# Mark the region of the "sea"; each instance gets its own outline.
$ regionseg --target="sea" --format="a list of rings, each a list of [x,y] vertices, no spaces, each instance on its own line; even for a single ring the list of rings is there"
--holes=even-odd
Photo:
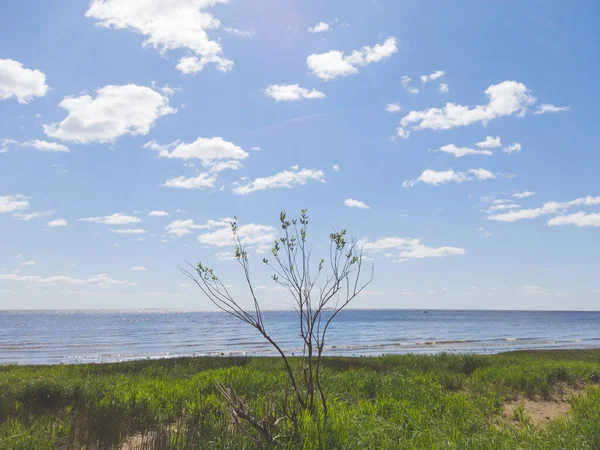
[[[0,364],[61,364],[104,363],[130,360],[204,356],[275,356],[273,349],[256,330],[223,312],[188,310],[63,310],[59,311],[0,311]],[[547,349],[577,349],[600,348],[600,312],[509,311],[439,310],[345,310],[332,321],[324,354],[360,357],[387,354],[417,353],[428,354],[441,352],[486,354],[518,350]],[[294,311],[264,311],[264,321],[268,332],[290,354],[300,354],[302,349],[298,332],[298,318]]]

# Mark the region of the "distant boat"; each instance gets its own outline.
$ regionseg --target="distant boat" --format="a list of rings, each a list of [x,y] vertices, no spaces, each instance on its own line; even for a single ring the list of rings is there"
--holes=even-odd
[[[423,310],[422,313],[428,313],[428,311],[427,310]]]

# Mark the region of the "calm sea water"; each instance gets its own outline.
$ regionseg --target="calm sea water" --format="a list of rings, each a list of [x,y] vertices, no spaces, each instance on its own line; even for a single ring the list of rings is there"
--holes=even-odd
[[[0,363],[38,364],[110,362],[138,359],[212,355],[274,355],[272,350],[256,331],[221,312],[139,310],[135,311],[0,311]],[[577,348],[600,347],[600,312],[545,312],[432,310],[427,312],[408,310],[348,310],[339,315],[331,329],[326,353],[330,355],[378,355],[386,353],[416,353],[451,352],[492,353],[520,349]],[[295,312],[287,311],[265,312],[265,323],[270,334],[278,339],[283,347],[292,352],[301,351]]]

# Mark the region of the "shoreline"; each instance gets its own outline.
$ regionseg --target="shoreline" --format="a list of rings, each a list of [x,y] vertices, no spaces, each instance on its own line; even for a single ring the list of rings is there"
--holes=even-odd
[[[511,349],[503,351],[483,353],[469,352],[449,352],[445,351],[433,352],[417,352],[347,355],[323,355],[323,359],[334,361],[339,360],[359,360],[366,359],[375,360],[379,358],[411,356],[422,357],[433,357],[443,355],[454,357],[468,356],[483,357],[491,357],[505,355],[552,355],[556,356],[569,355],[584,355],[590,352],[600,352],[600,343],[596,346],[584,348],[572,347],[538,348]],[[178,355],[159,357],[144,357],[113,361],[91,361],[46,363],[33,364],[29,363],[21,364],[17,362],[6,362],[0,363],[0,368],[13,367],[25,368],[29,367],[48,368],[53,367],[86,366],[102,366],[135,363],[159,363],[163,361],[174,362],[180,361],[199,360],[219,361],[228,360],[240,361],[245,360],[281,360],[280,356],[276,354],[265,355],[247,354],[230,354],[214,352],[216,354],[204,355]],[[288,356],[289,360],[299,361],[301,356]]]

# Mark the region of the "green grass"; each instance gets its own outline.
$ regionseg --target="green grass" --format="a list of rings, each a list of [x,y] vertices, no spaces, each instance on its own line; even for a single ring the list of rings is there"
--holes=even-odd
[[[300,417],[296,428],[288,421],[280,421],[276,448],[309,450],[314,449],[474,448],[491,449],[600,449],[600,351],[550,351],[546,352],[517,352],[490,356],[452,355],[419,356],[411,355],[370,358],[329,358],[325,360],[324,383],[329,396],[330,418],[326,424],[309,416]],[[0,449],[117,448],[130,436],[146,436],[141,448],[182,449],[261,449],[265,444],[255,442],[253,434],[243,435],[232,424],[214,382],[220,381],[243,395],[256,417],[271,413],[281,417],[285,398],[285,374],[281,362],[274,358],[191,358],[155,361],[140,361],[115,364],[61,366],[0,366]],[[572,413],[545,426],[534,426],[520,409],[512,420],[501,418],[505,400],[527,397],[545,399],[552,398],[558,386],[587,386],[585,394],[571,399]]]

